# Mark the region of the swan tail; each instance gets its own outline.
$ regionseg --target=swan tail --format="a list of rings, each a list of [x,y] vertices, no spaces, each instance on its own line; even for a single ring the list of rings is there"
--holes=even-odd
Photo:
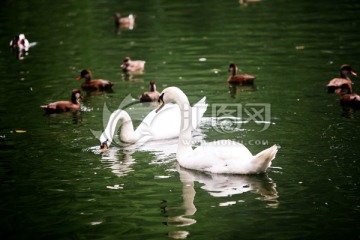
[[[280,146],[275,144],[275,145],[262,151],[256,155],[254,156],[253,161],[257,163],[258,163],[258,168],[259,166],[257,173],[261,173],[266,171],[269,166],[270,168],[271,162],[275,157],[280,147]]]
[[[205,96],[193,106],[194,112],[193,110],[193,114],[195,114],[195,119],[196,119],[195,123],[193,120],[193,129],[196,129],[200,124],[202,118],[207,109],[208,105],[206,102],[206,96]]]
[[[198,105],[201,105],[206,104],[207,106],[206,101],[206,96],[205,96],[195,104],[194,107]]]

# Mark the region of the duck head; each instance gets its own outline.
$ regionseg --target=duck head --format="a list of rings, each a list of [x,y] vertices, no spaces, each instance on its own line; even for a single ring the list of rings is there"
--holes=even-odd
[[[156,87],[155,82],[156,81],[152,80],[150,82],[150,90],[151,92],[155,92],[156,91]]]
[[[86,81],[90,81],[92,77],[91,71],[89,69],[85,69],[81,71],[80,76],[79,76],[75,79],[78,80],[78,81],[82,79],[83,78],[85,78]]]
[[[125,70],[130,64],[131,60],[130,57],[125,57],[123,61],[123,65],[122,63],[121,68]]]
[[[72,92],[71,99],[72,103],[76,104],[79,103],[79,100],[84,98],[83,97],[81,94],[81,91],[78,89],[73,89]]]
[[[348,78],[349,75],[356,76],[358,75],[356,73],[352,71],[352,67],[351,66],[347,64],[343,64],[340,69],[340,73],[341,77],[346,78]]]
[[[235,75],[236,74],[238,70],[237,66],[233,63],[232,63],[229,65],[228,72],[231,72],[232,75]]]

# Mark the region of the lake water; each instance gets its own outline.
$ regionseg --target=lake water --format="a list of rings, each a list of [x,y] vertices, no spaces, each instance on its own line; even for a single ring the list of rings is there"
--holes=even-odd
[[[339,67],[345,63],[352,65],[354,71],[359,73],[360,44],[358,31],[360,24],[360,2],[355,0],[335,1],[331,0],[307,1],[264,0],[243,6],[236,0],[163,1],[73,1],[69,0],[48,2],[3,0],[0,4],[0,68],[2,86],[0,90],[0,217],[0,239],[250,239],[360,239],[359,163],[360,115],[355,111],[343,111],[339,104],[340,96],[327,93],[326,85],[329,80],[339,75]],[[120,107],[126,108],[137,125],[157,104],[131,104],[128,95],[136,99],[148,88],[149,80],[155,80],[159,91],[168,86],[178,86],[186,93],[192,105],[206,95],[209,107],[196,135],[198,139],[206,141],[229,139],[241,142],[254,154],[274,144],[280,144],[281,148],[266,174],[250,176],[213,175],[179,168],[175,158],[176,140],[162,141],[138,147],[120,145],[118,139],[105,156],[92,150],[100,143],[95,136],[103,130],[110,112]],[[94,78],[107,79],[115,83],[113,93],[85,95],[81,112],[47,116],[39,106],[53,101],[69,99],[72,89],[81,87],[75,79],[85,67],[92,70]],[[229,90],[227,66],[233,62],[239,66],[239,72],[256,76],[255,88],[240,88]],[[13,35],[25,33],[30,42],[38,42],[20,61],[8,46]],[[125,78],[119,66],[125,56],[146,60],[145,73]],[[132,30],[126,29],[115,30],[111,16],[117,11],[125,15],[132,13],[136,15],[136,24]],[[236,121],[224,120],[217,106],[225,106],[232,111]],[[358,78],[353,78],[355,92],[360,90]]]

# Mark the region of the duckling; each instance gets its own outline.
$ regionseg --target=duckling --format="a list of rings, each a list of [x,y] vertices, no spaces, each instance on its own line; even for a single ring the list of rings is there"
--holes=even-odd
[[[96,80],[92,80],[92,74],[90,70],[89,69],[85,69],[81,71],[80,76],[77,77],[76,80],[80,81],[83,77],[85,80],[86,81],[81,84],[82,89],[87,90],[91,90],[89,91],[96,90],[94,91],[98,90],[101,91],[110,90],[114,84],[111,82],[107,80],[98,79]]]
[[[115,27],[117,28],[121,27],[125,27],[131,29],[133,29],[135,22],[135,16],[133,14],[129,14],[129,16],[127,17],[121,17],[121,14],[117,12],[115,14],[114,12],[113,18],[115,23]]]
[[[40,107],[44,109],[47,114],[59,113],[63,112],[72,111],[76,111],[80,109],[80,99],[84,98],[83,97],[81,94],[81,91],[77,89],[73,89],[72,92],[71,97],[71,101],[59,101],[40,106]]]
[[[128,74],[138,73],[142,73],[144,70],[145,65],[145,61],[141,60],[131,60],[131,58],[129,57],[125,57],[123,61],[123,63],[120,67],[123,69],[124,73],[130,73]]]
[[[150,91],[144,92],[140,98],[140,102],[148,102],[157,101],[159,98],[160,94],[156,89],[155,81],[153,80],[151,80],[150,83]]]

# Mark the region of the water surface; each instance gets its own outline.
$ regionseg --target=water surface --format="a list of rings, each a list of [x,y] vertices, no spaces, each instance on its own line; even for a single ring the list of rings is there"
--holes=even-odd
[[[344,112],[339,105],[339,96],[327,94],[325,86],[330,79],[337,77],[340,64],[349,63],[359,74],[359,45],[358,36],[360,4],[356,0],[336,1],[311,1],[293,2],[278,0],[267,0],[242,6],[236,0],[218,1],[121,1],[56,1],[46,5],[41,1],[14,1],[6,0],[1,2],[0,27],[0,71],[2,75],[2,86],[0,90],[0,149],[1,209],[0,236],[5,239],[157,239],[178,238],[201,239],[325,239],[333,238],[359,239],[359,183],[358,146],[360,129],[358,112]],[[104,128],[104,103],[110,112],[115,110],[129,94],[136,99],[147,89],[150,80],[155,80],[160,91],[167,86],[178,86],[187,94],[192,104],[206,96],[209,107],[198,133],[199,139],[207,141],[227,139],[243,142],[253,154],[276,143],[282,147],[267,174],[256,176],[221,176],[180,169],[175,158],[176,141],[166,141],[139,148],[114,145],[108,155],[95,154],[91,148],[100,144],[91,130],[102,132]],[[81,83],[74,80],[85,67],[91,69],[95,78],[109,79],[115,83],[114,92],[97,95],[86,95],[81,112],[46,116],[38,106],[54,101],[69,99],[72,88],[79,88]],[[244,109],[252,104],[268,104],[270,108],[270,126],[263,131],[263,123],[237,121],[226,132],[216,119],[212,107],[216,104],[240,104]],[[256,75],[256,88],[238,88],[232,94],[226,82],[228,65],[232,62],[237,63],[240,72]],[[8,47],[9,39],[21,32],[25,33],[29,40],[38,42],[21,61]],[[119,66],[125,56],[147,61],[144,74],[125,78]],[[133,12],[137,17],[134,29],[115,31],[111,16],[116,10],[126,15]],[[155,106],[147,104],[136,104],[127,108],[136,126]],[[356,78],[353,90],[358,91]]]

